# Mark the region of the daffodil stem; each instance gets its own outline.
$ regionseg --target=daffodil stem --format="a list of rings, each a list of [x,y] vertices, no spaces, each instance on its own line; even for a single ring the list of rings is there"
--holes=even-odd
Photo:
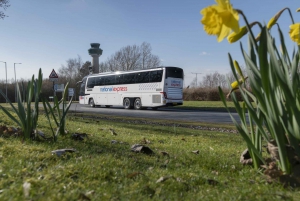
[[[242,11],[238,9],[236,9],[237,12],[242,15],[243,18],[247,26],[248,31],[250,34],[253,41],[255,41],[255,38],[252,31],[251,32],[251,28],[247,19],[243,12],[244,11]],[[258,47],[257,43],[254,43],[256,51],[257,49],[258,51]]]
[[[289,8],[286,8],[288,11],[292,21],[292,24],[295,24],[292,14]]]

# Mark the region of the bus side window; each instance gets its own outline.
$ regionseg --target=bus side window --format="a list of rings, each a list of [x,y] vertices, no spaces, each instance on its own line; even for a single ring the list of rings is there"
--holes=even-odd
[[[157,70],[159,71],[151,71],[150,74],[150,82],[161,82],[162,78],[162,75],[163,71],[161,70]]]
[[[115,76],[113,75],[111,76],[106,76],[105,79],[105,85],[112,85],[116,84],[115,80]]]
[[[95,86],[103,86],[104,84],[104,78],[102,77],[97,77],[95,80]]]
[[[124,74],[123,77],[123,84],[134,84],[135,82],[135,73],[130,73],[128,74]]]
[[[87,82],[87,88],[94,88],[95,84],[95,77],[90,77]]]
[[[123,84],[123,75],[116,75],[115,78],[115,84],[120,85],[118,84]]]
[[[139,72],[141,73],[137,73],[136,76],[135,81],[136,79],[136,83],[149,83],[149,72]]]

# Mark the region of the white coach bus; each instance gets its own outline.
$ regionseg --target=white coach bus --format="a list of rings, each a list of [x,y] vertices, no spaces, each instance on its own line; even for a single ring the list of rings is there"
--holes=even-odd
[[[92,107],[101,106],[109,107],[114,105],[117,106],[122,106],[126,109],[134,108],[138,110],[149,107],[153,109],[166,106],[174,106],[183,104],[183,80],[184,76],[183,69],[176,67],[159,67],[145,70],[126,71],[103,73],[87,75],[81,82],[79,101],[80,104],[87,104]]]

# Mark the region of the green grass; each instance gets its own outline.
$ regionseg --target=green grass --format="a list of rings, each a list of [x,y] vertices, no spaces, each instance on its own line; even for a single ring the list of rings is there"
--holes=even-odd
[[[179,106],[177,106],[178,108],[191,109],[211,110],[227,111],[224,106],[222,102],[220,101],[184,101],[183,105]],[[228,106],[230,109],[234,109],[234,105],[233,102],[228,102]]]
[[[66,126],[70,133],[65,136],[59,136],[57,143],[47,142],[33,142],[27,141],[22,143],[19,138],[0,138],[0,200],[84,200],[84,194],[92,200],[298,200],[300,196],[299,191],[284,188],[278,183],[268,184],[261,173],[239,163],[239,156],[246,146],[241,137],[237,134],[224,133],[183,128],[168,125],[164,126],[156,125],[134,124],[132,119],[127,123],[121,123],[117,121],[98,119],[89,121],[81,116],[69,116]],[[133,153],[130,149],[131,145],[141,143],[145,138],[152,143],[144,145],[151,148],[155,153],[151,156],[139,153]],[[60,157],[51,154],[52,149],[75,148],[77,152],[64,155]],[[83,141],[71,140],[70,135],[75,132],[87,133],[89,137]],[[50,135],[49,126],[44,117],[40,115],[39,129]],[[29,197],[24,198],[23,187],[24,182],[31,183]],[[1,117],[0,124],[7,124],[12,123],[0,112]],[[118,135],[114,136],[109,132],[109,128],[114,129]],[[156,182],[162,177],[171,177],[163,182]],[[112,139],[122,143],[112,144]],[[191,153],[199,149],[199,154]],[[164,155],[160,152],[168,152]]]

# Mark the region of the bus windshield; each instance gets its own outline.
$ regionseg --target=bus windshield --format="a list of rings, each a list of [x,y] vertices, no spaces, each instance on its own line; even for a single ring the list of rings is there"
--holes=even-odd
[[[175,67],[167,67],[166,70],[166,80],[168,77],[175,78],[179,78],[183,79],[183,69]]]
[[[83,78],[82,82],[80,86],[80,89],[79,96],[84,96],[85,94],[85,87],[87,78]]]

